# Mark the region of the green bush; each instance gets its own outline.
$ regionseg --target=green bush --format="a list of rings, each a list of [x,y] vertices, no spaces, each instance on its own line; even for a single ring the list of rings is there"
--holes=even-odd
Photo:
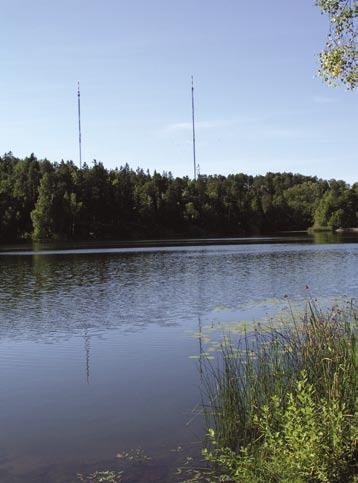
[[[229,338],[223,342],[221,354],[215,363],[208,361],[205,370],[205,411],[209,428],[207,441],[203,453],[204,459],[210,466],[197,477],[195,481],[275,482],[350,482],[358,474],[357,459],[358,426],[357,393],[358,384],[357,363],[357,316],[352,306],[344,309],[334,308],[328,312],[323,312],[310,302],[304,316],[298,321],[294,320],[274,329],[259,327],[251,333],[245,333],[236,344]]]

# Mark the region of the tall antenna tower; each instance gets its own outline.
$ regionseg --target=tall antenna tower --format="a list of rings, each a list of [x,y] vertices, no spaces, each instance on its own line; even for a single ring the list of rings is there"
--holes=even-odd
[[[80,92],[80,84],[78,81],[78,94],[77,92],[78,100],[78,118],[79,138],[79,160],[80,170],[82,167],[82,155],[81,136],[81,111]]]
[[[194,83],[193,76],[191,77],[192,83],[192,127],[193,147],[193,153],[194,173],[194,178],[196,181],[197,177],[197,173],[196,156],[196,143],[195,122],[195,113],[194,92]]]

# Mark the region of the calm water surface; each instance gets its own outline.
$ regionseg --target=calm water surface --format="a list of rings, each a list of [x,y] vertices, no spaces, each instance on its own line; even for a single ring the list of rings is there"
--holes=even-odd
[[[77,471],[88,473],[98,469],[122,467],[123,461],[115,457],[117,453],[139,448],[152,458],[147,464],[127,463],[125,481],[174,481],[173,471],[186,454],[198,451],[202,430],[200,418],[193,418],[193,409],[200,400],[198,362],[191,357],[199,354],[199,342],[192,334],[214,321],[229,323],[242,319],[261,317],[279,309],[286,294],[295,302],[307,298],[306,284],[311,287],[311,294],[325,300],[336,297],[358,298],[358,238],[329,238],[330,243],[318,243],[326,240],[292,236],[288,238],[230,240],[230,244],[205,244],[201,241],[192,246],[156,246],[96,248],[92,246],[29,250],[25,247],[13,251],[5,246],[0,254],[0,482],[74,482]]]

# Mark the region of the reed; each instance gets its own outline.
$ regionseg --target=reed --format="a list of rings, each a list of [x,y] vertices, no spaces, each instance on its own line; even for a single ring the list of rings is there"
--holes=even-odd
[[[235,339],[231,336],[224,337],[218,356],[214,361],[205,360],[203,374],[203,405],[209,435],[203,453],[206,460],[210,462],[212,481],[252,481],[350,481],[348,475],[353,475],[357,470],[358,415],[357,410],[358,381],[357,314],[352,303],[326,311],[321,309],[315,302],[309,301],[303,315],[298,318],[291,312],[291,318],[275,327],[270,327],[259,325]],[[294,427],[289,421],[295,421]]]

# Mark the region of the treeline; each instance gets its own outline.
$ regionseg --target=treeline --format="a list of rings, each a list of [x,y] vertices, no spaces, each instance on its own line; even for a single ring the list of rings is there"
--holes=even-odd
[[[293,173],[268,173],[264,176],[251,176],[239,173],[227,176],[216,175],[210,176],[202,175],[195,181],[186,177],[173,177],[171,173],[149,173],[141,169],[133,170],[127,165],[114,169],[105,169],[102,163],[94,161],[92,167],[85,164],[81,170],[71,161],[55,163],[45,160],[39,160],[33,155],[24,159],[19,159],[8,153],[0,158],[0,240],[5,241],[19,240],[28,238],[43,239],[134,238],[176,236],[233,235],[267,233],[283,230],[301,230],[312,226],[349,227],[357,225],[358,199],[358,182],[351,187],[343,181],[332,180],[328,181]]]

